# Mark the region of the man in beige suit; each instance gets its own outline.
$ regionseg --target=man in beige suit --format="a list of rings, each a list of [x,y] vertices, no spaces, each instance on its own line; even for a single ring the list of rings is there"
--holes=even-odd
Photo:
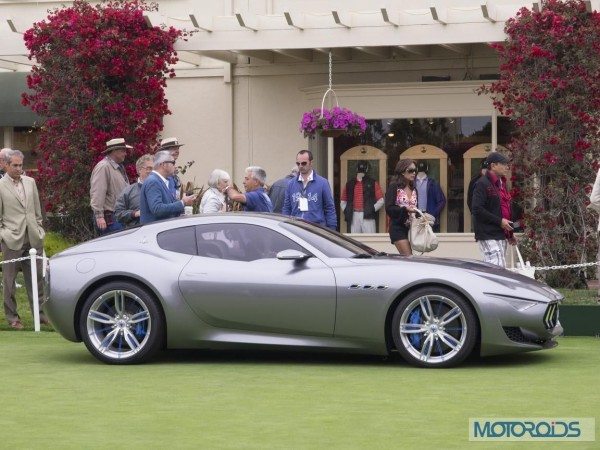
[[[29,256],[29,250],[34,247],[41,256],[43,248],[43,241],[45,233],[42,227],[42,218],[40,202],[37,187],[34,179],[23,175],[23,153],[18,150],[9,150],[5,155],[6,173],[0,180],[0,235],[2,252],[5,260]],[[10,263],[3,266],[3,281],[4,309],[7,320],[13,329],[23,329],[17,309],[15,298],[15,280],[18,269],[18,263]],[[33,303],[30,261],[21,261],[21,268],[24,275],[30,306],[33,311]],[[41,260],[37,260],[37,267],[39,296],[35,301],[42,302],[42,273]],[[49,320],[41,313],[39,322],[47,324]]]

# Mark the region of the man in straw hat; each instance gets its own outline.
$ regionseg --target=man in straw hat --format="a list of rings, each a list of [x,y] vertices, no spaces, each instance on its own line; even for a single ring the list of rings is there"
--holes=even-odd
[[[175,162],[179,156],[179,152],[180,147],[184,145],[179,143],[177,137],[170,137],[162,140],[159,147],[158,151],[169,151]],[[172,176],[168,177],[168,188],[172,195],[174,199],[178,199],[178,192],[181,187],[181,183],[177,173],[177,166],[175,166],[175,170]]]
[[[123,225],[116,220],[114,216],[115,203],[118,195],[129,183],[128,178],[123,163],[127,154],[127,150],[134,148],[126,143],[124,138],[115,138],[106,142],[106,147],[104,151],[105,157],[97,163],[92,172],[90,182],[90,203],[93,211],[94,219],[94,227],[99,234],[103,234],[122,229]]]

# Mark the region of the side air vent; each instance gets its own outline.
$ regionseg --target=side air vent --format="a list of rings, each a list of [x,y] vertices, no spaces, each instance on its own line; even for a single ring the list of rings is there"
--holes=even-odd
[[[364,285],[364,286],[357,284],[353,284],[348,287],[348,289],[352,289],[354,290],[358,289],[369,290],[387,290],[389,286],[381,285],[376,286],[372,285]]]

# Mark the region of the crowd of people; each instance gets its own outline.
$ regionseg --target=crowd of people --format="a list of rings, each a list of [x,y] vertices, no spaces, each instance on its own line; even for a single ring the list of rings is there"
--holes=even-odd
[[[180,181],[177,176],[176,164],[181,145],[176,138],[163,139],[155,155],[144,154],[136,163],[138,181],[130,185],[122,163],[130,146],[121,137],[106,142],[105,156],[94,168],[90,182],[90,199],[96,229],[101,234],[139,223],[143,224],[184,214],[185,207],[192,205],[196,198],[195,194],[179,196]],[[427,162],[401,158],[397,163],[384,197],[380,184],[368,175],[369,166],[367,161],[358,161],[356,168],[356,178],[352,178],[342,189],[340,207],[352,233],[376,233],[375,219],[377,211],[384,206],[389,219],[389,238],[401,255],[410,256],[412,251],[408,236],[412,219],[419,211],[428,212],[435,218],[434,229],[438,232],[440,214],[447,200],[437,182],[427,176]],[[203,194],[199,207],[199,214],[225,212],[231,202],[241,203],[244,211],[273,212],[300,218],[333,229],[338,225],[333,195],[328,181],[317,173],[313,166],[313,154],[308,150],[300,150],[296,156],[296,164],[288,175],[276,181],[267,189],[267,173],[258,165],[246,168],[243,181],[244,193],[234,187],[229,173],[221,169],[212,170],[208,180],[208,189]],[[474,177],[469,186],[467,202],[473,217],[475,237],[484,261],[505,267],[507,244],[515,244],[513,214],[506,178],[510,168],[508,157],[493,151],[483,162],[481,173]]]
[[[90,203],[94,228],[100,235],[138,224],[145,224],[182,215],[197,200],[194,193],[180,193],[181,185],[177,172],[177,161],[182,144],[175,138],[164,138],[155,154],[145,154],[136,161],[137,181],[131,184],[123,164],[128,152],[132,148],[122,137],[106,141],[104,156],[93,168],[90,180]],[[217,168],[210,173],[207,190],[203,194],[199,207],[200,214],[226,212],[233,201],[241,204],[244,211],[275,212],[299,218],[335,230],[338,224],[333,195],[328,180],[318,174],[313,166],[313,155],[308,149],[297,152],[295,165],[288,175],[267,186],[267,173],[258,165],[246,168],[243,182],[244,192],[237,190],[228,172]],[[352,232],[375,232],[375,215],[383,206],[390,219],[389,230],[390,239],[400,254],[410,256],[412,251],[408,237],[412,218],[421,210],[430,212],[439,221],[439,214],[446,202],[440,188],[426,178],[427,166],[410,159],[399,159],[384,196],[378,182],[368,176],[368,161],[358,161],[356,168],[356,177],[348,181],[341,194],[340,208]],[[28,256],[32,247],[42,254],[44,234],[40,202],[35,180],[23,173],[23,152],[3,148],[0,152],[0,228],[1,249],[5,260]],[[471,181],[468,193],[468,203],[473,216],[475,236],[484,261],[505,267],[507,244],[515,244],[514,230],[515,224],[506,179],[510,166],[508,157],[493,151],[482,164],[482,172]],[[8,263],[3,266],[4,312],[10,326],[15,329],[23,328],[17,309],[15,297],[15,281],[18,270],[23,269],[30,307],[33,303],[29,262]],[[42,287],[41,264],[38,260],[38,286]],[[48,323],[42,312],[40,323]],[[38,302],[43,301],[40,288]],[[600,192],[600,187],[595,186],[595,192]]]
[[[128,150],[132,148],[123,138],[116,138],[106,142],[105,155],[94,167],[90,181],[90,203],[93,213],[94,227],[99,235],[140,223],[145,224],[182,215],[196,200],[196,193],[179,195],[180,184],[176,167],[180,144],[176,138],[163,139],[155,155],[145,154],[136,161],[137,181],[130,185],[123,164]],[[199,207],[200,214],[225,212],[231,202],[238,202],[246,212],[276,212],[304,219],[336,230],[337,219],[333,197],[328,181],[316,173],[313,167],[313,154],[306,149],[297,153],[296,164],[289,175],[277,181],[267,190],[267,174],[263,168],[256,166],[246,168],[243,182],[244,192],[238,191],[232,182],[230,175],[224,170],[216,169],[211,172],[208,181],[208,188],[203,194]]]

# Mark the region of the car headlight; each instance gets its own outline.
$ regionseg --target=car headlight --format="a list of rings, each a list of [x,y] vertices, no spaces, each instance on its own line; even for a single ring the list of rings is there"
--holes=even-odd
[[[524,311],[538,304],[538,302],[530,300],[522,299],[512,297],[508,297],[497,295],[493,296],[502,300],[510,305],[515,309],[519,311]]]

